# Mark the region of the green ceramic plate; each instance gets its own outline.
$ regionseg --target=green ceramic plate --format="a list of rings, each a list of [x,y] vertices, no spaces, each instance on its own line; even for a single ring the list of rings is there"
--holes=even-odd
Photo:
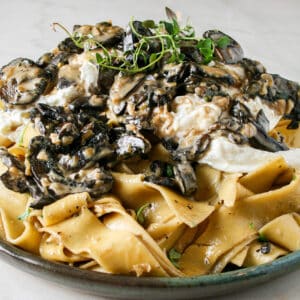
[[[68,287],[90,294],[117,299],[141,299],[145,300],[192,299],[197,299],[212,296],[223,295],[265,282],[286,273],[293,271],[300,267],[300,251],[288,255],[278,259],[272,263],[250,268],[213,275],[200,276],[184,278],[164,278],[146,277],[140,278],[125,276],[104,274],[82,270],[57,263],[47,261],[39,257],[24,251],[0,239],[0,254],[6,262],[30,273]]]

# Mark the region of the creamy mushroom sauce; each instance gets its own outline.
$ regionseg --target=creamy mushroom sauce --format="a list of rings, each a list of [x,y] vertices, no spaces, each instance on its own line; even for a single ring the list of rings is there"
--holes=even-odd
[[[22,58],[15,59],[1,69],[0,93],[2,104],[0,134],[14,142],[18,142],[27,123],[32,121],[40,131],[41,136],[31,141],[28,155],[35,183],[29,180],[20,168],[20,177],[26,184],[31,193],[38,195],[43,189],[44,199],[36,205],[40,207],[55,200],[59,196],[78,191],[89,191],[92,195],[108,192],[112,184],[111,170],[119,163],[132,159],[146,159],[153,145],[161,142],[169,153],[172,161],[169,166],[162,162],[149,168],[152,174],[145,174],[145,180],[179,189],[184,195],[190,195],[197,189],[193,163],[204,163],[226,172],[249,172],[273,158],[281,154],[291,166],[300,167],[300,149],[288,149],[283,140],[277,140],[268,135],[284,117],[291,120],[290,127],[298,126],[300,89],[298,85],[277,75],[268,74],[261,63],[244,58],[242,49],[233,39],[218,31],[206,31],[204,37],[227,37],[231,43],[225,48],[216,47],[214,60],[207,64],[199,62],[199,56],[176,63],[163,60],[154,68],[131,75],[108,68],[101,68],[97,62],[97,54],[102,55],[106,51],[123,55],[137,38],[131,28],[125,31],[121,28],[104,22],[93,26],[76,26],[75,33],[94,32],[99,42],[106,46],[108,50],[95,46],[89,49],[80,49],[71,38],[65,39],[52,51],[43,55],[37,62]],[[141,22],[135,21],[136,29],[147,33]],[[42,157],[47,157],[51,163],[45,167]],[[171,177],[165,174],[168,167],[172,168]]]
[[[152,124],[156,129],[158,135],[162,138],[174,138],[181,146],[186,147],[192,144],[199,134],[206,133],[218,120],[224,107],[216,101],[208,102],[195,93],[175,97],[172,106],[172,110],[168,111],[164,105],[154,109],[153,114]],[[283,155],[290,164],[296,167],[300,167],[300,150],[293,150],[285,151],[275,154],[265,151],[255,149],[247,145],[240,146],[233,143],[224,138],[216,137],[211,146],[203,157],[198,161],[208,164],[217,169],[228,172],[249,172],[263,164],[266,160],[278,155]],[[64,88],[60,88],[54,87],[50,93],[39,98],[36,103],[44,103],[53,106],[63,106],[68,104],[77,97],[91,95],[91,90],[97,86],[99,68],[95,62],[91,61],[91,53],[85,53],[79,54],[75,54],[69,59],[69,63],[59,69],[58,77],[68,75],[68,77],[74,80],[73,84]],[[29,108],[25,109],[9,109],[0,111],[0,115],[2,122],[0,124],[0,134],[10,138],[13,142],[17,142],[24,126],[29,120]],[[255,117],[259,111],[263,110],[269,122],[269,130],[272,130],[283,116],[283,112],[265,101],[258,96],[243,102]],[[233,73],[241,81],[246,79],[244,71],[240,66],[230,65],[224,65],[226,70]],[[223,90],[232,96],[240,92],[239,89],[223,87]],[[116,92],[119,92],[118,87],[115,86]]]

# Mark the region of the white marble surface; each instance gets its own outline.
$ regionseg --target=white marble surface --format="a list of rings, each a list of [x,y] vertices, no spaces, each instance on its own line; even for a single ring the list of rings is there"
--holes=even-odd
[[[260,60],[267,68],[269,72],[280,74],[296,81],[300,81],[300,1],[294,0],[257,0],[247,1],[229,0],[219,1],[215,0],[203,1],[184,0],[184,1],[134,0],[85,0],[81,1],[69,0],[0,0],[0,66],[14,58],[22,56],[36,59],[43,53],[55,46],[59,40],[64,37],[64,33],[51,31],[50,23],[57,21],[62,23],[71,28],[72,24],[93,23],[103,20],[112,19],[116,24],[125,25],[131,15],[143,19],[153,18],[157,20],[164,17],[164,7],[168,6],[181,13],[184,21],[188,16],[200,35],[206,29],[218,28],[230,34],[242,45],[246,56]],[[86,300],[95,298],[68,290],[22,272],[0,261],[0,299],[11,300],[28,299],[32,300],[39,299],[47,300],[54,299],[77,299]],[[269,283],[222,299],[277,299],[299,299],[300,289],[299,281],[300,275],[300,270]]]

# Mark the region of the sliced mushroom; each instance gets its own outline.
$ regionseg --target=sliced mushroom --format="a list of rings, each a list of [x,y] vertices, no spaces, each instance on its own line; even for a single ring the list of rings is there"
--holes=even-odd
[[[30,191],[36,200],[31,206],[36,208],[40,208],[44,205],[48,204],[65,195],[72,193],[89,192],[92,197],[96,197],[103,193],[107,192],[111,189],[113,180],[111,173],[103,168],[96,165],[96,161],[100,159],[100,151],[95,152],[92,148],[85,147],[80,150],[81,157],[78,157],[78,161],[74,163],[74,165],[70,167],[65,166],[61,155],[58,148],[52,144],[50,139],[42,136],[37,136],[32,139],[30,144],[28,158],[31,176],[28,182]],[[100,149],[102,152],[106,149]],[[36,195],[40,192],[40,196]]]
[[[117,74],[117,71],[109,69],[101,69],[98,76],[98,87],[101,94],[104,94],[108,95],[111,88],[113,84],[115,79],[115,75]]]
[[[120,42],[122,39],[124,30],[121,27],[112,25],[110,22],[101,22],[94,25],[95,26],[89,25],[75,25],[74,28],[73,34],[77,37],[83,37],[88,43],[88,39],[91,38],[97,42],[105,46],[113,46]],[[90,44],[89,46],[93,48],[97,48],[100,46],[96,44]]]
[[[279,142],[267,135],[265,131],[264,131],[259,128],[257,131],[256,135],[248,139],[251,146],[255,148],[271,152],[274,152],[288,150],[289,148],[285,145],[284,144]]]
[[[5,66],[1,68],[0,73],[0,78],[1,82],[0,93],[1,98],[6,102],[13,105],[23,105],[28,104],[36,100],[39,96],[43,94],[47,88],[48,85],[53,79],[52,73],[47,72],[42,68],[32,61],[28,59],[22,58],[17,58]]]
[[[68,120],[64,112],[63,107],[55,106],[50,106],[46,104],[40,103],[38,103],[34,109],[32,109],[30,116],[31,120],[35,125],[39,132],[45,135],[46,134],[50,134],[54,129],[59,124],[67,122]]]
[[[173,165],[172,164],[157,160],[154,160],[150,165],[150,170],[151,174],[146,176],[145,175],[144,181],[151,182],[155,184],[164,186],[175,189],[178,187],[174,177]]]
[[[77,54],[81,53],[84,50],[80,48],[79,48],[70,37],[68,37],[59,43],[58,46],[57,46],[60,51],[72,54],[76,53]]]
[[[198,137],[193,144],[189,147],[184,147],[186,148],[179,147],[174,151],[171,150],[171,154],[174,160],[177,161],[186,161],[186,160],[191,162],[194,161],[198,161],[200,157],[208,148],[210,144],[211,140],[210,136],[209,134],[205,134],[203,135]]]
[[[40,57],[39,58],[36,63],[41,67],[44,68],[48,66],[50,64],[57,65],[55,66],[60,67],[63,65],[67,64],[69,59],[72,54],[72,53],[61,51],[54,51],[52,52],[48,52],[44,54]]]
[[[195,173],[190,163],[186,162],[182,162],[184,163],[180,163],[173,167],[175,179],[179,187],[179,188],[183,195],[190,195],[197,190],[197,181]]]
[[[266,70],[265,68],[260,62],[246,58],[244,58],[238,63],[244,68],[247,78],[251,80],[258,78],[261,74],[262,74],[266,72]]]
[[[110,191],[112,187],[113,182],[113,178],[110,172],[105,170],[104,168],[93,168],[84,170],[71,174],[67,177],[62,176],[52,171],[49,173],[49,177],[50,183],[48,188],[59,198],[68,194],[87,192],[93,197],[97,197],[101,195]]]
[[[117,146],[116,151],[119,158],[120,159],[125,159],[133,157],[139,155],[143,155],[149,152],[151,148],[151,145],[148,140],[147,140],[141,136],[137,136],[132,134],[124,134],[117,140],[116,144]]]
[[[174,178],[163,177],[152,175],[147,175],[149,176],[145,176],[144,181],[153,183],[158,185],[165,186],[172,189],[177,189],[177,184]]]
[[[234,101],[232,106],[230,110],[230,114],[234,117],[238,124],[242,124],[242,128],[238,128],[239,132],[240,133],[246,136],[250,145],[255,148],[267,151],[274,152],[285,150],[289,150],[284,144],[279,142],[272,138],[267,134],[269,125],[269,123],[262,111],[258,112],[256,119],[253,118],[249,109],[242,103],[238,101]],[[244,141],[240,139],[237,139],[238,143]]]
[[[110,97],[113,103],[117,103],[121,100],[123,99],[131,92],[140,85],[145,77],[145,76],[146,75],[139,73],[133,76],[125,75],[121,73],[119,73],[115,78],[112,86],[110,92]]]
[[[132,23],[132,27],[130,26],[127,27],[123,40],[123,49],[125,53],[134,50],[135,45],[138,41],[141,35],[142,36],[151,36],[153,35],[152,31],[148,28],[145,27],[142,22],[138,21],[133,21]],[[156,52],[160,51],[161,46],[159,40],[155,39],[152,39],[149,44],[149,52]],[[133,26],[134,30],[131,30]]]
[[[126,97],[138,87],[142,83],[145,78],[144,74],[139,73],[133,76],[129,76],[119,73],[119,74],[115,76],[114,82],[110,90],[110,99],[111,107],[114,112],[114,113],[118,115],[123,113],[124,112],[127,105],[125,98]]]
[[[226,70],[216,66],[202,65],[199,66],[200,71],[203,75],[201,76],[203,76],[209,80],[212,80],[213,82],[226,84],[227,85],[234,85],[237,83],[235,79],[232,75],[231,73]]]
[[[259,78],[251,81],[246,89],[246,93],[251,97],[259,96],[266,100],[271,102],[282,101],[282,100],[286,101],[285,118],[290,119],[291,123],[289,124],[288,128],[298,128],[300,120],[300,86],[298,83],[285,79],[278,75],[265,73],[261,74]],[[292,105],[289,104],[292,103]]]
[[[203,35],[205,38],[209,38],[212,39],[218,46],[218,41],[220,41],[220,39],[225,37],[229,39],[229,44],[222,48],[222,47],[217,46],[215,50],[215,54],[216,54],[218,58],[226,63],[231,64],[237,63],[242,60],[244,55],[241,46],[232,38],[226,34],[218,30],[210,30],[205,32]]]
[[[0,158],[2,162],[8,169],[7,171],[0,176],[0,178],[2,182],[7,188],[16,192],[23,193],[27,192],[28,190],[27,184],[27,180],[24,172],[25,170],[24,164],[14,156],[9,153],[8,152],[6,148],[1,147],[0,150]]]
[[[92,95],[94,96],[86,97],[80,97],[71,102],[68,107],[73,113],[78,114],[77,116],[81,123],[84,123],[83,119],[88,120],[93,117],[98,118],[96,119],[100,118],[99,113],[105,110],[106,108],[107,101],[108,97],[104,95],[99,96],[97,95]]]
[[[197,47],[196,48],[197,42],[194,40],[189,40],[180,43],[180,52],[184,54],[186,59],[196,63],[200,63],[204,60],[203,59]]]
[[[41,57],[39,57],[36,63],[41,67],[45,67],[51,63],[54,57],[54,53],[50,52],[46,52],[48,53],[44,53]]]

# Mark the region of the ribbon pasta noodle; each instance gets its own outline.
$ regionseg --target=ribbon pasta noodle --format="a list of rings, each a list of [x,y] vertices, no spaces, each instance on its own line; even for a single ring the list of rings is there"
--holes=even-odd
[[[226,34],[215,30],[205,31],[203,38],[187,37],[189,27],[179,27],[175,14],[169,11],[170,23],[151,24],[135,21],[125,30],[106,21],[93,26],[75,26],[74,32],[51,52],[44,55],[36,62],[23,58],[14,60],[2,68],[0,74],[0,117],[4,120],[0,128],[0,238],[12,244],[45,259],[92,271],[140,276],[184,277],[224,272],[232,267],[240,268],[269,263],[280,257],[300,249],[300,133],[299,122],[300,88],[298,84],[273,74],[269,74],[259,62],[244,58],[240,45]],[[202,43],[211,45],[211,56],[203,50]]]
[[[33,211],[25,222],[18,219],[30,201],[30,197],[12,192],[1,185],[1,208],[2,236],[10,242],[26,250],[38,253],[46,259],[69,263],[94,262],[91,268],[110,273],[115,273],[162,276],[180,276],[206,274],[212,272],[221,272],[229,261],[234,262],[237,255],[243,251],[243,257],[237,264],[241,266],[249,266],[267,262],[300,248],[300,217],[298,213],[300,205],[300,175],[296,172],[296,178],[284,186],[273,190],[264,183],[263,192],[235,199],[235,206],[209,205],[208,201],[192,202],[192,208],[188,206],[190,201],[164,187],[142,183],[140,175],[114,173],[116,181],[112,196],[101,198],[96,201],[91,200],[88,193],[69,195],[45,207],[40,211]],[[241,185],[245,188],[250,188],[253,177],[260,173],[263,178],[273,177],[273,183],[280,174],[274,175],[274,170],[278,164],[278,159],[270,162],[261,169],[242,177],[236,182],[236,186]],[[202,227],[201,231],[188,237],[183,248],[178,270],[171,264],[166,255],[166,251],[179,244],[187,229]],[[125,208],[135,210],[148,202],[152,207],[146,215],[148,225],[143,228]],[[271,244],[271,251],[267,254],[258,254],[262,244],[257,241],[259,232],[264,234]],[[165,242],[166,237],[171,240],[169,244]],[[222,180],[228,183],[228,176]],[[281,159],[281,166],[286,163]],[[10,205],[5,205],[9,198]],[[283,173],[285,168],[280,168]]]

